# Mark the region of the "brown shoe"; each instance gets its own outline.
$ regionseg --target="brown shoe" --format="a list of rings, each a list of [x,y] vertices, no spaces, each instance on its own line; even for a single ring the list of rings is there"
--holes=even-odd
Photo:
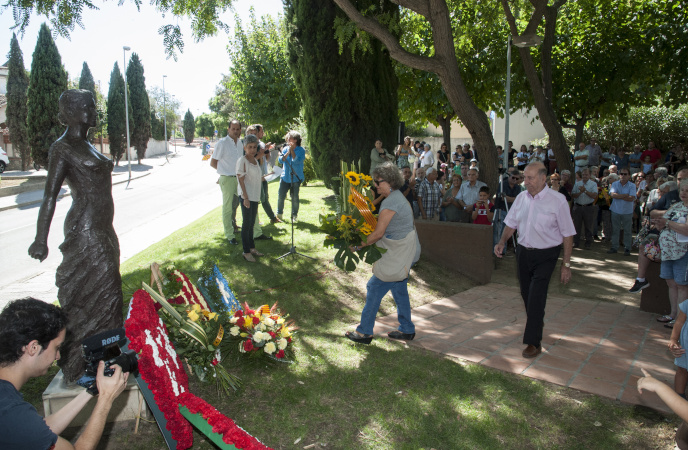
[[[242,254],[245,260],[249,262],[257,262],[251,253],[244,253]]]
[[[525,358],[533,358],[539,355],[542,351],[542,350],[541,346],[528,345],[523,351],[521,355]]]

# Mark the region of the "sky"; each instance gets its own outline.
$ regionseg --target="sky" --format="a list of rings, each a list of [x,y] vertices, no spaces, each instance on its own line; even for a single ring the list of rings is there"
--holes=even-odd
[[[234,14],[238,14],[244,24],[248,22],[249,8],[253,5],[257,17],[269,14],[275,16],[283,10],[282,0],[234,0],[234,11],[229,10],[221,16],[221,20],[232,27],[229,34],[222,32],[215,36],[196,43],[192,37],[188,19],[178,20],[168,14],[165,18],[147,2],[142,2],[141,11],[137,10],[132,0],[124,0],[122,7],[114,0],[104,2],[97,0],[93,2],[100,10],[84,10],[83,17],[84,30],[76,26],[69,39],[53,35],[70,80],[80,76],[82,65],[86,61],[102,93],[107,95],[111,71],[116,60],[122,71],[124,62],[123,45],[132,48],[127,53],[127,62],[133,52],[137,53],[143,65],[147,89],[156,86],[162,90],[163,75],[167,75],[164,83],[165,91],[180,102],[182,115],[189,108],[194,116],[209,111],[208,103],[223,75],[230,73],[230,63],[226,48],[233,33]],[[178,60],[166,59],[162,36],[156,32],[161,25],[177,23],[181,26],[184,38],[184,52],[178,55]],[[27,70],[30,70],[32,55],[34,51],[40,26],[44,22],[50,23],[45,17],[34,15],[23,36],[17,35]],[[9,52],[14,22],[11,9],[0,9],[0,64],[5,64]]]

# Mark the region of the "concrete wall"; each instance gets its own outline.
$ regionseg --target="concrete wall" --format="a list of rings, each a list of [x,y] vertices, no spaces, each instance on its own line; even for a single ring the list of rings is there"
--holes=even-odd
[[[529,145],[533,140],[544,138],[547,134],[541,122],[537,117],[537,111],[533,109],[528,114],[523,110],[516,112],[510,116],[509,129],[509,139],[513,142],[516,149],[519,149],[521,144]],[[504,145],[505,139],[505,119],[496,117],[493,124],[493,135],[497,145]]]
[[[158,141],[151,138],[148,143],[145,155],[146,158],[159,155],[164,155],[166,151],[165,145],[165,141]],[[131,154],[135,155],[135,151]]]
[[[492,254],[493,230],[491,226],[446,222],[416,220],[415,224],[421,245],[423,257],[431,260],[435,263],[464,275],[482,284],[490,283],[494,264]]]

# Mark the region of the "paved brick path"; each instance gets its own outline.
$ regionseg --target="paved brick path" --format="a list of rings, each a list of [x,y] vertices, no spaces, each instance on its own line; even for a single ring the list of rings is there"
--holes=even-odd
[[[409,344],[505,371],[545,381],[633,404],[640,404],[663,411],[671,411],[652,393],[637,394],[636,383],[643,367],[657,378],[673,386],[674,367],[673,358],[666,348],[671,331],[656,321],[656,315],[640,311],[635,306],[550,294],[547,303],[542,354],[534,359],[525,359],[520,355],[523,349],[522,336],[525,323],[525,310],[517,287],[495,283],[473,288],[442,300],[413,309],[412,315],[416,328],[416,338]],[[396,314],[378,319],[374,334],[383,334],[397,327]]]

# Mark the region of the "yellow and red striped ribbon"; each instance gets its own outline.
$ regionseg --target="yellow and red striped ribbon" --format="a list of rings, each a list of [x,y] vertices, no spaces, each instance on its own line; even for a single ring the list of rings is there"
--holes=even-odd
[[[369,208],[369,206],[365,199],[354,187],[350,187],[352,197],[355,205],[361,214],[368,225],[374,230],[377,224],[377,220]]]

